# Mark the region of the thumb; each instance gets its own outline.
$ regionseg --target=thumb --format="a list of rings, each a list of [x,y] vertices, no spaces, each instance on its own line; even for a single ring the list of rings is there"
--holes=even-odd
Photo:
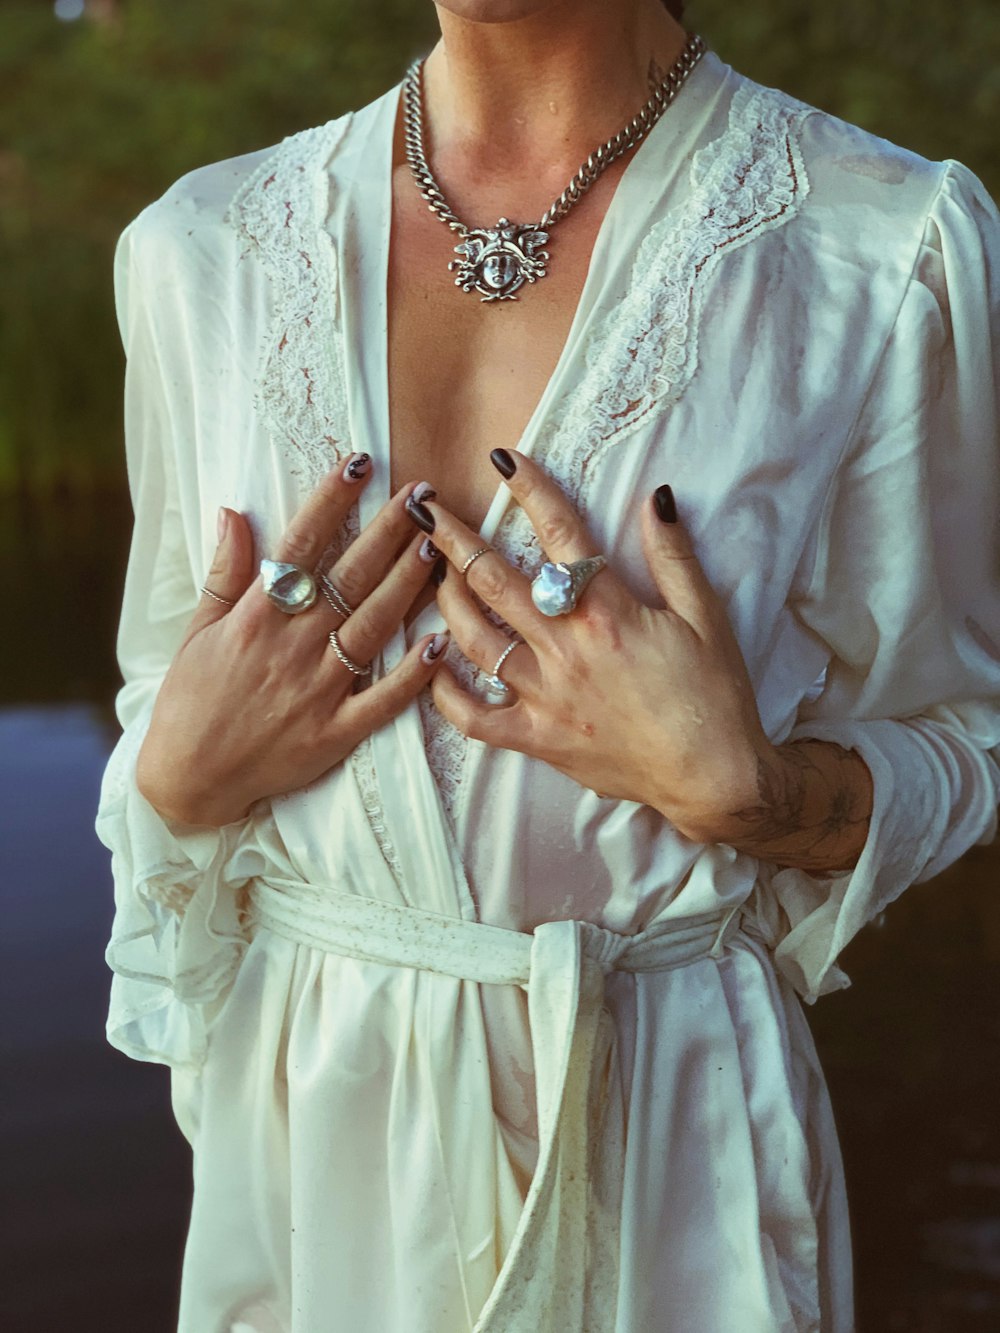
[[[718,625],[721,604],[698,559],[685,526],[678,516],[673,493],[669,485],[661,485],[642,509],[642,546],[650,570],[668,608],[687,622],[703,639]]]
[[[235,604],[253,581],[255,573],[253,559],[253,538],[245,516],[223,506],[219,511],[219,540],[210,569],[205,577],[202,594],[188,628],[188,639],[205,627],[223,618],[233,608],[225,602]],[[204,589],[210,590],[215,596],[210,596]]]

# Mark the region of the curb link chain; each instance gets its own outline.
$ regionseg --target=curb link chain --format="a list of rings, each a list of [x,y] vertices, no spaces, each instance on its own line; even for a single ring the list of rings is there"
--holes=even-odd
[[[706,44],[698,34],[692,34],[680,56],[634,118],[620,131],[596,149],[581,166],[563,192],[550,206],[536,225],[541,231],[562,219],[583,196],[610,165],[643,140],[674,100],[690,74],[707,51]],[[423,130],[423,58],[417,58],[408,70],[404,82],[405,141],[407,159],[422,196],[433,213],[452,230],[464,236],[468,230],[449,206],[428,165],[425,154]]]

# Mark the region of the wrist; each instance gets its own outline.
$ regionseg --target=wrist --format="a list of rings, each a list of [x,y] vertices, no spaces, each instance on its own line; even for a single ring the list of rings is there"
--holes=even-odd
[[[764,813],[762,807],[778,806],[781,799],[775,775],[783,774],[784,764],[780,749],[772,744],[762,735],[758,741],[731,748],[724,761],[688,784],[682,802],[671,796],[654,805],[683,836],[696,843],[737,845],[735,839],[746,835],[749,822]]]
[[[768,744],[755,748],[753,779],[741,791],[738,783],[722,803],[708,808],[697,820],[675,823],[683,834],[702,843],[724,844],[765,861],[824,874],[846,874],[855,867],[868,839],[874,800],[872,775],[860,754],[827,740],[802,738],[776,746]]]
[[[249,816],[251,807],[240,808],[232,801],[222,804],[216,802],[206,795],[192,793],[189,788],[182,792],[172,791],[169,785],[156,780],[155,776],[142,771],[141,753],[136,772],[136,785],[140,794],[159,816],[166,821],[195,828],[208,828],[217,829],[229,824],[237,824]]]

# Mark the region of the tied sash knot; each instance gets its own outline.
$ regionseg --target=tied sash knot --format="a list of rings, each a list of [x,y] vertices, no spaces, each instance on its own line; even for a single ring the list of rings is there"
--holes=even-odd
[[[251,882],[247,911],[249,921],[302,944],[384,965],[412,967],[488,984],[517,984],[527,989],[538,1108],[539,1157],[510,1246],[492,1290],[476,1321],[474,1333],[563,1333],[569,1329],[611,1333],[616,1321],[624,1160],[624,1115],[614,1020],[605,1005],[605,977],[610,971],[660,972],[721,956],[740,926],[739,906],[677,920],[660,920],[636,935],[622,935],[585,921],[572,919],[543,922],[530,934],[387,902],[299,881],[273,878]]]

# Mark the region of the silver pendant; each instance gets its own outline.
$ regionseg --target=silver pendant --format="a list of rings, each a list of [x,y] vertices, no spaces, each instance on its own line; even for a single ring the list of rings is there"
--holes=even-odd
[[[469,229],[455,251],[463,258],[449,262],[449,271],[458,271],[454,282],[466,292],[478,291],[482,301],[515,300],[517,291],[526,283],[532,283],[545,276],[549,252],[543,248],[549,238],[547,232],[539,229],[538,224],[513,224],[501,216],[495,229]]]

